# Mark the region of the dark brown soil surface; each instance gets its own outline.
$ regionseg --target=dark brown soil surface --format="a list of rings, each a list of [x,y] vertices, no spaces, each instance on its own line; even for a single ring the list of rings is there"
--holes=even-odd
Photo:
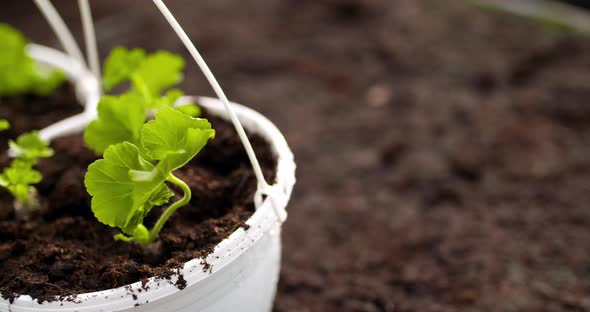
[[[76,98],[74,85],[66,82],[52,93],[50,96],[38,96],[29,94],[9,97],[0,97],[0,118],[8,120],[11,124],[11,130],[0,132],[0,149],[4,149],[9,139],[15,139],[20,133],[41,129],[65,118],[74,115],[83,111],[83,108]]]
[[[190,186],[193,197],[188,205],[178,210],[169,220],[161,232],[160,239],[162,248],[160,256],[146,255],[139,246],[116,241],[112,238],[118,231],[96,221],[90,209],[90,198],[85,191],[83,179],[87,166],[96,159],[95,155],[85,147],[81,136],[71,136],[58,139],[52,144],[57,153],[53,158],[41,161],[39,168],[45,177],[38,189],[44,204],[42,216],[16,222],[7,215],[0,222],[0,293],[7,299],[19,294],[28,294],[39,300],[53,300],[56,295],[72,295],[122,286],[154,276],[167,278],[188,260],[205,256],[210,253],[217,244],[245,222],[253,212],[253,195],[256,189],[256,181],[244,151],[232,126],[219,118],[209,118],[216,132],[216,136],[188,166],[177,171],[177,176]],[[274,179],[275,160],[268,144],[259,137],[253,137],[253,144],[269,182]],[[9,211],[12,201],[8,194],[0,192],[0,209]],[[147,226],[153,225],[165,207],[150,213],[150,219],[145,222]],[[180,289],[185,286],[181,283],[177,284]]]
[[[262,0],[246,2],[235,0],[205,1],[176,0],[167,2],[200,48],[231,99],[263,112],[281,128],[294,151],[298,165],[298,182],[289,208],[290,216],[284,227],[283,267],[275,311],[590,311],[590,57],[590,39],[486,10],[458,0]],[[166,48],[189,56],[157,10],[143,1],[93,1],[102,56],[117,45]],[[40,27],[39,16],[29,2],[10,0],[14,5],[3,8],[0,19],[12,21],[40,41],[56,45],[56,40]],[[188,93],[212,94],[200,73],[193,65],[183,86]],[[77,7],[63,3],[60,8],[79,36],[80,32]]]

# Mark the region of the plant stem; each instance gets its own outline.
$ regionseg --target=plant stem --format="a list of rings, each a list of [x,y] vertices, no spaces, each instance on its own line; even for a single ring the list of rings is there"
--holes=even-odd
[[[169,206],[160,217],[150,233],[149,241],[152,242],[156,239],[163,226],[174,211],[181,207],[185,205],[190,201],[191,197],[191,192],[189,186],[184,182],[176,177],[170,172],[166,180],[178,186],[183,190],[184,194],[183,198]]]
[[[27,216],[31,216],[35,212],[41,210],[41,205],[38,198],[38,194],[36,189],[32,185],[29,189],[28,193],[26,193],[26,197],[20,199],[16,195],[13,206],[15,211],[16,219],[21,219]]]

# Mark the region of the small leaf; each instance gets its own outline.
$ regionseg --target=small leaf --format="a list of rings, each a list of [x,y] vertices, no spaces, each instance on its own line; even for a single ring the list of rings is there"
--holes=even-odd
[[[164,107],[173,107],[177,100],[185,94],[177,89],[168,90],[163,96],[162,94],[165,90],[173,86],[182,80],[182,71],[185,65],[182,57],[165,51],[158,51],[152,54],[146,54],[144,50],[140,49],[128,50],[122,47],[118,47],[113,50],[106,63],[103,84],[106,91],[110,90],[115,86],[125,81],[131,81],[131,89],[128,93],[135,93],[143,100],[145,108],[153,113]],[[200,114],[200,109],[196,105],[184,107],[186,113],[192,116],[196,116]]]
[[[141,141],[143,146],[146,150],[149,157],[155,160],[161,160],[157,167],[163,172],[170,172],[182,166],[192,159],[206,144],[209,139],[214,137],[215,131],[211,128],[211,124],[205,119],[194,118],[174,109],[166,108],[158,111],[154,120],[150,121],[143,127]]]
[[[179,106],[177,106],[176,109],[183,113],[192,117],[199,117],[201,114],[201,110],[199,106],[193,103],[190,103]]]
[[[146,57],[146,52],[142,49],[137,49],[129,50],[123,47],[115,47],[105,62],[103,79],[102,83],[105,91],[109,91],[116,86],[124,81],[129,80],[132,74],[140,65]]]
[[[42,177],[41,173],[33,168],[35,161],[31,159],[16,158],[12,161],[11,165],[0,174],[0,185],[8,189],[19,202],[26,203],[29,199],[29,193],[31,189],[30,185],[38,183],[41,181]]]
[[[124,142],[109,147],[105,150],[104,159],[98,160],[89,166],[85,179],[85,185],[92,198],[92,210],[99,221],[107,225],[121,228],[127,235],[132,235],[138,226],[142,223],[143,219],[155,205],[160,205],[167,202],[172,195],[165,184],[165,177],[157,174],[152,175],[151,179],[135,180],[133,172],[154,172],[154,166],[140,156],[139,149],[134,145],[128,142]]]
[[[12,161],[10,166],[4,171],[2,175],[9,184],[35,184],[40,182],[42,178],[41,174],[37,170],[33,169],[35,162],[34,160],[28,159],[17,158]]]
[[[184,94],[183,92],[177,89],[174,89],[167,91],[165,95],[162,97],[154,98],[148,105],[157,112],[157,110],[166,107],[173,107],[174,105]]]
[[[180,56],[164,51],[159,51],[146,57],[136,69],[131,76],[132,84],[133,88],[139,91],[143,96],[145,92],[148,92],[151,97],[160,97],[162,92],[166,89],[180,82],[182,78],[182,71],[184,67],[184,60]],[[144,88],[148,91],[141,92]]]
[[[104,96],[98,104],[98,118],[89,124],[84,133],[84,138],[87,145],[97,153],[101,154],[111,145],[127,141],[134,144],[139,144],[142,127],[146,119],[145,109],[142,100],[136,95],[131,93],[127,93],[119,96]]]
[[[38,132],[34,131],[32,132],[23,134],[18,137],[16,141],[10,141],[9,143],[10,151],[17,157],[29,159],[44,158],[52,157],[54,153],[53,149],[49,147],[47,143],[42,140],[39,136]]]

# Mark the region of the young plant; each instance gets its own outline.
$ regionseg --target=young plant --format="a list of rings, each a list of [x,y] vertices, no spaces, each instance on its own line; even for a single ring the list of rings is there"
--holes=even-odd
[[[36,190],[32,185],[40,182],[42,178],[41,173],[34,169],[35,161],[30,159],[16,158],[11,162],[10,166],[4,169],[0,176],[0,185],[9,191],[15,197],[15,209],[19,210],[23,209],[27,211],[35,210],[40,206],[36,197]]]
[[[130,81],[132,88],[128,92],[118,95],[105,95],[98,104],[98,118],[90,123],[86,129],[84,135],[87,146],[100,155],[111,145],[127,141],[138,146],[143,157],[148,157],[144,152],[139,141],[141,128],[151,113],[156,113],[159,109],[172,107],[177,100],[185,94],[181,90],[173,89],[160,96],[163,91],[181,81],[184,62],[182,58],[169,52],[161,51],[148,55],[141,49],[128,50],[122,47],[117,47],[111,53],[105,63],[104,69],[103,88],[108,91],[126,81]],[[190,103],[175,109],[196,118],[201,112],[197,105]]]
[[[109,101],[103,101],[98,112],[112,117],[112,128],[104,123],[97,126],[109,130],[101,132],[87,132],[85,138],[94,144],[106,146],[103,157],[90,165],[84,181],[87,189],[92,198],[91,204],[92,210],[99,221],[107,225],[119,228],[123,231],[114,238],[147,246],[154,242],[163,226],[173,212],[188,203],[191,197],[191,192],[189,186],[174,175],[173,171],[185,165],[205,146],[208,140],[214,136],[215,132],[207,120],[192,117],[172,108],[163,108],[156,111],[155,119],[143,124],[145,115],[130,94],[131,105]],[[166,183],[170,183],[179,187],[184,193],[183,197],[169,206],[160,217],[151,231],[143,224],[143,220],[154,207],[166,204],[173,195]],[[119,106],[131,106],[137,116],[133,117],[129,111]],[[133,139],[117,143],[113,143],[125,135]]]
[[[26,46],[28,42],[22,34],[8,25],[0,23],[0,95],[9,96],[20,94],[29,93],[40,95],[47,95],[52,92],[65,81],[65,75],[61,72],[37,65],[34,61],[26,52]]]
[[[104,157],[89,166],[85,179],[85,185],[92,198],[91,207],[98,220],[107,225],[120,228],[122,233],[115,235],[116,239],[148,246],[154,242],[163,226],[173,212],[189,202],[191,195],[190,188],[182,181],[173,175],[173,171],[183,166],[198,153],[215,133],[208,120],[193,117],[200,115],[200,108],[192,103],[173,109],[176,101],[185,94],[176,89],[163,92],[181,80],[184,61],[178,56],[162,51],[149,55],[140,49],[129,50],[120,47],[113,50],[105,63],[103,85],[106,92],[127,81],[131,83],[131,90],[119,95],[105,95],[97,106],[98,118],[90,123],[83,134],[87,146]],[[143,220],[153,207],[167,204],[173,195],[166,183],[177,185],[184,193],[183,198],[168,207],[151,230],[143,224]],[[155,119],[146,123],[151,112],[155,114]]]
[[[139,96],[144,102],[145,108],[154,112],[161,108],[168,107],[173,107],[177,100],[184,96],[184,93],[178,89],[171,89],[165,92],[164,91],[179,83],[182,79],[182,71],[184,67],[184,60],[180,56],[164,51],[159,51],[152,54],[148,54],[142,49],[135,49],[129,50],[123,47],[116,47],[111,53],[105,62],[104,71],[104,75],[102,83],[104,91],[108,92],[124,82],[130,82],[131,86],[131,92]],[[191,102],[178,108],[180,110],[194,117],[200,116],[200,108]]]
[[[33,168],[37,163],[37,159],[51,157],[54,153],[52,149],[39,137],[37,132],[31,132],[20,135],[16,141],[9,141],[9,152],[14,158],[9,167],[5,168],[0,174],[0,186],[6,189],[14,196],[15,200],[14,206],[17,216],[29,215],[32,211],[39,209],[40,205],[37,196],[37,191],[33,185],[39,183],[42,178],[41,173]],[[10,124],[5,120],[0,120],[0,130],[7,130]]]

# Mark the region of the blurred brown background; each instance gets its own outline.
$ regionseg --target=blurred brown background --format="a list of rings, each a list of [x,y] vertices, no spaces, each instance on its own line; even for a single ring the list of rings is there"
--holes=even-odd
[[[275,311],[590,311],[590,41],[587,37],[557,23],[524,19],[464,1],[408,0],[227,0],[205,1],[169,0],[168,5],[200,49],[231,100],[245,104],[267,115],[283,132],[294,151],[298,165],[298,183],[289,208],[290,216],[284,227],[283,269]],[[169,50],[190,57],[150,0],[92,0],[101,56],[117,45]],[[36,42],[58,47],[57,41],[31,1],[4,0],[0,20],[17,27]],[[188,61],[184,89],[188,94],[213,95],[197,67]],[[82,38],[76,1],[54,1],[77,37]]]

